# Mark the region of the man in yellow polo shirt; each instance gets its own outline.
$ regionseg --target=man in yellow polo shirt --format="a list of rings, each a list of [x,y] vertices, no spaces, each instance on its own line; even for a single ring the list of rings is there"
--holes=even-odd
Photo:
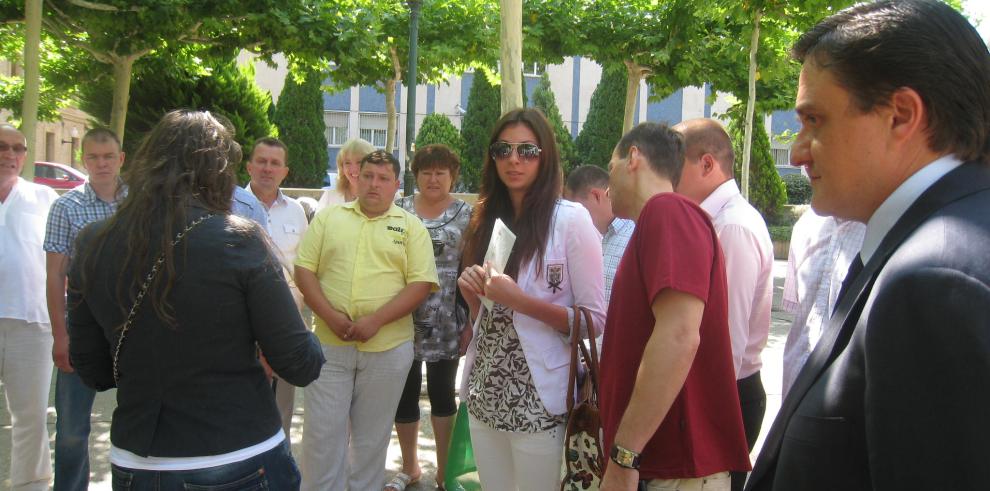
[[[296,282],[316,317],[316,331],[327,359],[319,379],[306,387],[302,466],[304,490],[358,491],[381,489],[384,483],[385,462],[392,421],[413,357],[413,324],[411,314],[438,285],[431,239],[421,220],[391,202],[399,187],[399,162],[386,152],[375,151],[362,158],[355,202],[326,208],[315,216],[300,244],[295,262]]]

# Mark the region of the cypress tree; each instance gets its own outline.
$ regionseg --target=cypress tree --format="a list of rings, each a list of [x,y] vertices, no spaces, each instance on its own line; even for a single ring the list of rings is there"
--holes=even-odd
[[[124,151],[133,154],[144,137],[166,112],[179,108],[207,110],[227,117],[234,127],[236,140],[245,151],[245,160],[256,139],[275,134],[276,130],[269,117],[271,102],[270,94],[258,87],[255,81],[253,65],[239,67],[234,60],[210,63],[205,73],[192,73],[174,65],[167,57],[147,57],[140,61],[141,65],[132,82],[125,129],[126,139],[122,142]],[[112,92],[108,78],[97,83],[85,84],[80,90],[80,108],[105,124],[109,119],[112,102]],[[247,178],[242,165],[239,169],[240,183],[245,183]]]
[[[533,91],[533,106],[542,110],[553,127],[561,159],[561,164],[566,175],[577,166],[578,161],[574,142],[564,124],[552,91],[548,75],[544,72],[539,83]]]
[[[609,66],[603,68],[602,78],[592,96],[587,118],[575,142],[576,152],[581,163],[599,166],[607,169],[612,153],[622,134],[623,117],[627,77],[625,68],[621,66]]]
[[[283,185],[287,187],[319,187],[327,169],[329,160],[326,139],[322,92],[321,88],[323,77],[318,71],[306,71],[302,83],[297,83],[295,76],[291,73],[287,74],[284,87],[277,104],[274,121],[278,127],[281,138],[288,148],[288,160],[290,171]]]
[[[777,170],[772,155],[769,138],[763,123],[764,115],[758,112],[754,115],[749,182],[749,201],[763,216],[768,223],[774,220],[780,208],[787,200],[786,187]],[[741,166],[743,159],[743,144],[745,123],[744,114],[744,104],[738,104],[727,112],[730,120],[727,128],[733,143],[735,155],[734,171],[737,181],[741,186]]]
[[[488,140],[494,126],[501,114],[500,106],[501,102],[499,89],[492,85],[485,70],[476,70],[469,95],[467,111],[462,122],[461,135],[464,141],[464,151],[461,155],[462,164],[461,173],[461,181],[468,192],[477,192],[480,184],[480,177],[487,149]]]

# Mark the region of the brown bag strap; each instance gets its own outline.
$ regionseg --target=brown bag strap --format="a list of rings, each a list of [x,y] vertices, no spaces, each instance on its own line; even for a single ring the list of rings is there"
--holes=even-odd
[[[567,412],[573,410],[575,389],[579,375],[579,370],[582,359],[589,370],[585,377],[590,377],[592,392],[589,397],[597,403],[599,387],[599,358],[593,330],[593,320],[590,310],[582,306],[572,305],[574,322],[570,334],[570,362],[567,389]],[[581,326],[583,321],[586,329],[586,337],[589,342],[590,348],[585,346],[582,341]]]

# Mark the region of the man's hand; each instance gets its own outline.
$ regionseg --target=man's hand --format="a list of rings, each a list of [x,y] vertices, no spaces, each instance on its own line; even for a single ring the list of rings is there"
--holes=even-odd
[[[69,358],[69,343],[68,336],[64,333],[61,335],[54,335],[52,354],[53,361],[57,368],[64,373],[73,373],[74,371]]]
[[[349,333],[350,337],[349,340],[354,340],[362,342],[366,342],[376,335],[382,326],[373,316],[365,316],[352,323]]]
[[[600,491],[636,491],[638,486],[639,478],[639,472],[636,470],[624,468],[613,463],[608,465],[600,487]]]
[[[331,330],[340,338],[343,340],[350,340],[353,322],[347,315],[334,309],[328,317],[323,319]]]

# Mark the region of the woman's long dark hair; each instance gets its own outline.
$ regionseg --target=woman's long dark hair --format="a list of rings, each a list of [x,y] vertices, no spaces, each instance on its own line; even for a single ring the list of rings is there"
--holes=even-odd
[[[117,282],[116,295],[122,309],[129,309],[154,261],[164,251],[164,265],[149,287],[147,295],[158,318],[173,325],[172,307],[166,302],[175,277],[173,238],[190,222],[187,216],[189,207],[194,204],[212,213],[226,213],[230,212],[233,187],[236,183],[233,171],[243,158],[240,147],[234,139],[232,127],[226,119],[206,111],[177,110],[167,113],[147,135],[127,168],[125,179],[129,187],[127,197],[94,240],[94,246],[82,254],[84,292],[88,288],[87,281],[99,265],[97,259],[112,233],[119,230],[126,231],[121,269],[130,275],[129,281],[123,277]]]
[[[549,235],[555,207],[561,193],[562,175],[558,149],[552,128],[542,112],[534,108],[523,108],[508,112],[497,122],[489,140],[489,146],[496,141],[506,127],[519,124],[525,125],[534,133],[542,150],[536,179],[523,199],[522,210],[514,210],[507,188],[499,177],[494,160],[486,148],[486,152],[478,201],[468,231],[462,265],[482,264],[496,219],[500,218],[518,236],[504,272],[517,280],[520,265],[536,257],[538,272],[543,270],[543,257]]]

